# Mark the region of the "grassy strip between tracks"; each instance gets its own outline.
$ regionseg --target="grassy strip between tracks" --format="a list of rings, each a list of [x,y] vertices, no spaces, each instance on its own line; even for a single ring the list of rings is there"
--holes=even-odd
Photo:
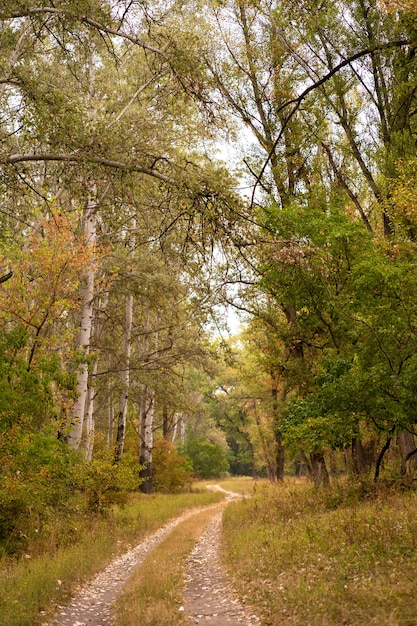
[[[224,498],[224,494],[209,491],[204,487],[201,491],[174,495],[147,495],[135,494],[123,509],[116,508],[110,515],[92,517],[84,514],[73,520],[63,520],[59,522],[68,524],[69,532],[76,533],[72,545],[64,547],[52,546],[55,529],[51,528],[51,547],[47,554],[33,556],[28,552],[19,562],[3,558],[0,562],[0,623],[9,626],[33,626],[47,622],[51,615],[51,608],[56,604],[64,603],[69,597],[75,586],[105,566],[115,555],[119,554],[170,519],[193,507],[203,506],[217,502]]]
[[[416,626],[417,528],[417,492],[361,486],[340,483],[327,490],[316,491],[309,486],[288,483],[284,486],[259,486],[253,498],[232,503],[227,507],[224,518],[224,555],[227,567],[236,587],[260,616],[263,626],[299,626],[309,624],[320,626]]]
[[[118,598],[116,609],[116,626],[179,626],[187,623],[184,613],[181,609],[183,590],[183,583],[187,557],[193,548],[195,543],[218,508],[216,507],[194,515],[174,529],[170,534],[147,558],[142,567],[138,568],[127,584],[124,591]]]

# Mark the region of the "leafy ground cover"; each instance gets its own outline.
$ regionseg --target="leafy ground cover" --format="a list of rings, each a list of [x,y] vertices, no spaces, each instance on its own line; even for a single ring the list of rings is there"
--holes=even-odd
[[[224,521],[224,557],[236,586],[263,618],[261,623],[267,626],[312,624],[331,626],[335,624],[409,626],[416,624],[415,583],[417,572],[417,494],[413,491],[404,492],[381,488],[376,489],[367,485],[353,486],[341,483],[328,490],[316,491],[307,485],[290,483],[286,486],[257,486],[253,498],[233,503],[226,509]]]
[[[36,544],[27,544],[28,552],[17,560],[4,557],[0,560],[0,623],[10,626],[34,626],[46,621],[48,612],[54,604],[64,602],[77,584],[107,564],[113,556],[124,551],[128,546],[138,542],[148,533],[189,508],[211,504],[222,499],[224,495],[204,489],[194,492],[171,495],[159,494],[148,496],[136,493],[124,507],[116,507],[105,515],[82,515],[79,510],[74,518],[57,519],[55,527],[50,528],[51,541],[45,554],[38,554]],[[63,525],[68,533],[74,535],[71,545],[57,547],[54,553],[52,546],[55,537],[63,535]]]

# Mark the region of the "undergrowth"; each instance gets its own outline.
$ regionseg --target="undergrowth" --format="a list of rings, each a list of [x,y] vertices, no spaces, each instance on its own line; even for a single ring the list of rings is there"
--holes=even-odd
[[[313,624],[318,626],[353,625],[416,626],[415,582],[417,571],[417,492],[384,487],[375,487],[366,481],[361,483],[340,483],[327,490],[316,490],[307,485],[257,487],[254,498],[234,503],[227,508],[224,520],[224,556],[236,585],[263,618],[261,623],[266,626]]]

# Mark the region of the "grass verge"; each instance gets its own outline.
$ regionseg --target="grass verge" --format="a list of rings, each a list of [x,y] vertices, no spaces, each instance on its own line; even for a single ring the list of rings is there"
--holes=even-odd
[[[202,490],[198,492],[170,495],[154,495],[148,496],[136,494],[123,509],[117,508],[107,517],[89,517],[80,515],[78,519],[62,520],[68,527],[69,531],[76,534],[72,545],[63,547],[57,546],[55,551],[50,550],[43,556],[32,556],[29,551],[21,560],[15,561],[4,558],[0,560],[0,623],[9,626],[34,626],[47,622],[53,606],[65,602],[78,584],[102,568],[115,556],[141,540],[144,536],[187,509],[211,504],[223,499],[224,494]],[[57,531],[51,528],[51,536]]]
[[[417,493],[410,492],[381,491],[363,499],[354,496],[347,486],[339,486],[329,491],[316,492],[309,487],[300,485],[296,488],[279,486],[258,488],[254,498],[232,503],[226,510],[224,520],[224,554],[227,565],[236,587],[261,616],[263,626],[295,626],[309,624],[320,626],[352,625],[357,626],[413,626],[417,625],[415,585],[417,573]]]
[[[216,481],[223,489],[227,490],[244,495],[253,495],[256,491],[259,486],[269,482],[264,479],[257,481],[250,477],[237,477],[235,478],[223,479],[220,481]]]
[[[186,559],[206,526],[215,513],[215,509],[210,509],[197,514],[179,525],[170,534],[152,553],[146,560],[141,568],[136,571],[117,600],[116,609],[116,626],[180,626],[187,623],[180,609],[182,599],[184,574]]]

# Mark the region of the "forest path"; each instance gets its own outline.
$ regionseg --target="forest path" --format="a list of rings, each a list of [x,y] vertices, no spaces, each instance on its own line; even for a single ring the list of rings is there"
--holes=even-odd
[[[260,624],[258,617],[248,610],[237,596],[235,591],[225,576],[221,560],[221,535],[222,511],[215,514],[194,548],[187,561],[187,568],[185,582],[184,607],[190,624],[200,624],[206,626],[256,626]],[[241,495],[233,492],[227,491],[218,485],[208,485],[209,489],[221,491],[227,494],[226,503],[241,498]]]
[[[119,593],[136,568],[142,565],[150,553],[180,524],[201,511],[213,508],[213,517],[188,559],[184,605],[190,624],[203,623],[212,626],[240,626],[244,625],[251,626],[259,623],[255,616],[246,614],[244,607],[236,598],[231,587],[227,584],[221,568],[220,554],[221,524],[222,512],[218,512],[219,504],[191,510],[164,525],[130,550],[115,559],[91,581],[79,587],[77,592],[68,605],[58,607],[55,617],[48,626],[111,626],[114,622],[114,603]],[[232,499],[241,498],[239,494],[228,492],[218,485],[208,485],[209,489],[221,491],[227,494],[225,505]]]
[[[97,574],[94,579],[80,586],[69,604],[65,606],[59,606],[54,619],[50,622],[48,626],[108,626],[114,623],[113,616],[113,607],[117,596],[121,591],[124,585],[137,567],[141,566],[151,551],[159,545],[170,533],[178,525],[204,509],[214,507],[219,505],[210,505],[209,507],[195,508],[172,520],[147,537],[133,548],[111,561],[107,567]]]

